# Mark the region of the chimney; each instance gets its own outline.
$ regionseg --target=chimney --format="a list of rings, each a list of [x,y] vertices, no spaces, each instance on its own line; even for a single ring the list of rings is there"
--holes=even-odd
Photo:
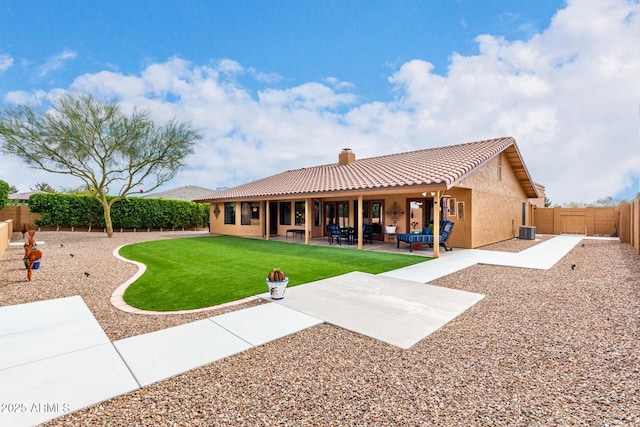
[[[356,154],[352,152],[350,148],[345,148],[340,152],[339,157],[339,165],[346,165],[350,164],[356,160]]]

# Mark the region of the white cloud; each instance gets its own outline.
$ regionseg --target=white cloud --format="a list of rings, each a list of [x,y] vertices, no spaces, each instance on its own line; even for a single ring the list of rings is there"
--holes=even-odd
[[[637,77],[640,73],[638,4],[612,0],[608,1],[574,1],[556,15],[548,29],[526,41],[510,41],[485,34],[477,38],[480,53],[475,56],[453,55],[446,78],[433,74],[431,64],[421,60],[406,62],[390,79],[398,96],[397,101],[377,109],[375,113],[362,107],[351,113],[363,129],[374,129],[380,136],[389,126],[416,146],[458,142],[492,136],[511,135],[516,137],[530,172],[535,180],[547,186],[548,195],[554,202],[583,201],[588,202],[615,193],[627,183],[630,175],[640,176],[640,149],[637,132],[637,106],[640,87]],[[403,111],[411,116],[409,120],[397,121]]]
[[[554,203],[592,201],[615,194],[640,174],[640,144],[638,140],[638,113],[640,58],[638,51],[639,3],[622,0],[574,0],[556,14],[549,27],[525,40],[511,41],[491,35],[478,35],[478,55],[468,56],[453,54],[446,76],[434,74],[432,64],[420,58],[402,64],[388,77],[396,98],[392,101],[362,103],[350,84],[330,76],[321,83],[310,82],[283,89],[269,87],[255,94],[235,80],[241,73],[267,84],[259,72],[227,59],[200,66],[179,58],[151,65],[135,76],[108,71],[79,76],[69,89],[86,91],[119,100],[127,110],[138,104],[159,119],[177,118],[191,121],[204,135],[195,155],[188,159],[189,167],[166,187],[191,184],[212,188],[237,185],[288,169],[335,162],[340,148],[352,147],[358,158],[508,135],[515,137],[533,179],[547,187],[547,195]],[[44,98],[44,94],[15,92],[5,98],[13,101]],[[30,182],[57,182],[36,174]],[[10,176],[9,183],[19,185]]]
[[[68,49],[64,49],[62,53],[49,58],[40,68],[40,77],[44,77],[52,71],[56,70],[64,66],[65,63],[76,58],[78,53]]]
[[[77,77],[71,86],[71,90],[86,92],[90,92],[100,96],[112,96],[122,98],[130,98],[143,97],[146,92],[144,83],[138,76],[126,76],[120,73],[108,71],[102,71],[92,74],[85,74]]]
[[[0,72],[3,72],[7,70],[13,66],[14,60],[11,56],[2,54],[4,55],[0,55]]]
[[[32,92],[21,91],[17,91],[9,92],[5,95],[4,100],[7,104],[23,105],[27,105],[32,107],[39,106],[48,96],[47,92],[41,90],[37,90]]]
[[[250,75],[255,79],[260,82],[269,84],[270,83],[276,83],[282,80],[282,76],[276,73],[269,73],[261,72],[253,68],[246,69]]]
[[[323,79],[325,83],[326,83],[332,87],[337,90],[345,90],[352,89],[356,86],[353,83],[349,82],[342,81],[339,79],[335,77],[325,77],[327,78]]]

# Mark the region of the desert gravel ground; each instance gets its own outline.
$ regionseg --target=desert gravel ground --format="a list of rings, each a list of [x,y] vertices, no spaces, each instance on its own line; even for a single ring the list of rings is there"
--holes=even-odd
[[[481,426],[505,425],[640,425],[640,259],[631,246],[614,241],[584,240],[548,271],[477,265],[440,279],[432,284],[485,294],[485,299],[407,351],[330,325],[320,325],[57,419],[46,425],[138,425],[250,426],[425,425]],[[126,314],[110,306],[109,298],[114,289],[136,272],[136,267],[113,259],[112,250],[119,245],[145,240],[199,235],[203,233],[118,233],[110,240],[101,233],[41,232],[36,237],[45,241],[43,267],[27,283],[19,249],[9,249],[0,263],[0,306],[80,294],[112,341],[246,307],[251,303],[198,314],[154,316]],[[519,251],[534,243],[515,239],[482,249]]]

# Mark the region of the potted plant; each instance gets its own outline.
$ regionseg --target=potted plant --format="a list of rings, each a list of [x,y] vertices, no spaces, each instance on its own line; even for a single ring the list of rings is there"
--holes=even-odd
[[[396,232],[396,225],[394,224],[392,224],[388,226],[385,226],[386,233],[389,234],[395,234]]]
[[[272,299],[276,300],[283,299],[288,281],[285,272],[277,267],[270,271],[266,280],[269,290]]]

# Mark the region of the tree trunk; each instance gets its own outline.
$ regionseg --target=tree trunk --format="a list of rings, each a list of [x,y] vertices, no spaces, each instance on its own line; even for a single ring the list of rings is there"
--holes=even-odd
[[[107,235],[109,238],[113,237],[113,229],[110,211],[110,204],[105,202],[104,201],[103,204],[104,216],[106,227]]]

